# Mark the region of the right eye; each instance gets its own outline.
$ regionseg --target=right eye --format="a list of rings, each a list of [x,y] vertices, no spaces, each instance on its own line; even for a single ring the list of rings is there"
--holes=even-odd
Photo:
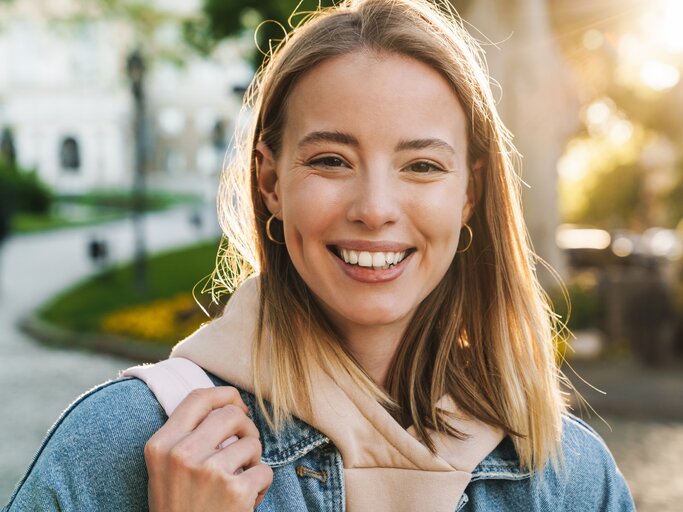
[[[333,156],[324,156],[322,157],[318,157],[313,159],[308,162],[308,165],[312,166],[333,168],[345,166],[347,164],[341,158]]]

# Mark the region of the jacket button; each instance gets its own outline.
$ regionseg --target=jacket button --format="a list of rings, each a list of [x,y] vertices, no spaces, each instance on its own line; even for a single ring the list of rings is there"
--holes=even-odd
[[[307,477],[316,479],[323,483],[326,483],[328,476],[325,470],[318,471],[307,467],[300,464],[296,469],[296,474],[300,477]]]

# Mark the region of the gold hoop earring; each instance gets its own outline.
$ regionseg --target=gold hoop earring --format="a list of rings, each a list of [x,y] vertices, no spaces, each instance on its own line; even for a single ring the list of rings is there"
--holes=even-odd
[[[470,238],[468,243],[466,247],[465,248],[461,250],[457,250],[456,253],[463,253],[465,252],[471,247],[473,239],[473,232],[470,226],[466,223],[463,226],[469,233]]]
[[[272,214],[267,221],[265,226],[268,239],[275,243],[279,245],[285,245],[284,241],[281,242],[274,238],[271,232],[271,224],[274,219],[276,215]]]

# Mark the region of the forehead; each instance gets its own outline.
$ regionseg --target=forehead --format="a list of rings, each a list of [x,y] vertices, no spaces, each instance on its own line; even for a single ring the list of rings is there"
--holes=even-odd
[[[464,153],[467,139],[467,121],[458,99],[451,86],[439,72],[421,61],[403,55],[359,51],[329,59],[317,65],[301,77],[295,85],[288,101],[283,137],[284,145],[293,143],[310,131],[319,130],[340,131],[353,134],[362,141],[393,144],[400,140],[429,137],[442,138]]]

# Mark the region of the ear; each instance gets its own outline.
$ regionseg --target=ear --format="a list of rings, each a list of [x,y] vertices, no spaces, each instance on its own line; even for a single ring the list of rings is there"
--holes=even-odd
[[[472,166],[469,173],[468,184],[466,195],[466,200],[463,208],[462,219],[463,224],[467,223],[470,219],[475,210],[477,205],[480,201],[483,189],[483,172],[485,165],[484,159],[478,159]]]
[[[257,185],[266,206],[271,213],[277,218],[281,220],[281,204],[279,192],[279,182],[276,169],[276,163],[272,152],[268,146],[263,141],[259,141],[255,149]]]

